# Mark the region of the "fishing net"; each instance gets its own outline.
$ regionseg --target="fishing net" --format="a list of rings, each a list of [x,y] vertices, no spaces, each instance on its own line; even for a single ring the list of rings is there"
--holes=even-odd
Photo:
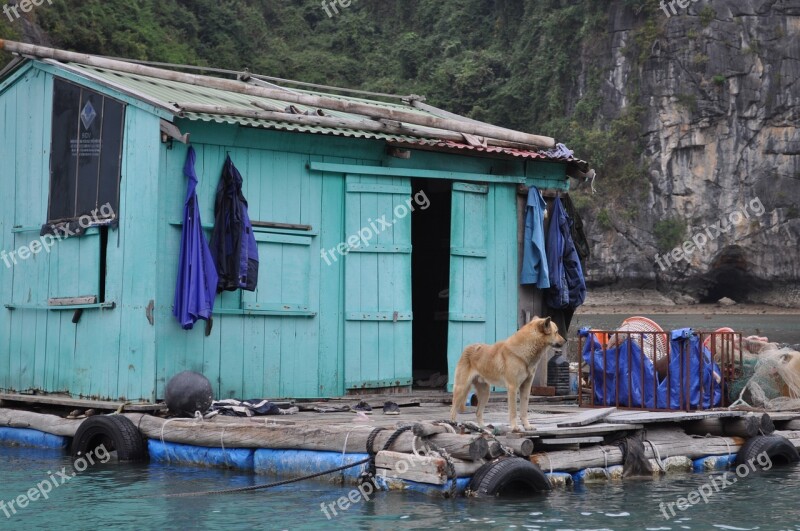
[[[744,377],[735,382],[731,390],[732,396],[739,399],[733,405],[743,404],[775,411],[800,410],[800,352],[785,348],[762,352],[756,359],[746,359],[744,366]]]

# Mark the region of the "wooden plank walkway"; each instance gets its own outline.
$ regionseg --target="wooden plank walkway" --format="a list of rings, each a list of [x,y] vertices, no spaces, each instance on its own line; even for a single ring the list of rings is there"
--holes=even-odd
[[[87,409],[91,408],[103,410],[116,410],[124,405],[124,411],[129,412],[154,412],[164,410],[165,404],[136,403],[132,403],[112,401],[104,401],[84,399],[76,399],[63,395],[35,395],[4,393],[0,393],[0,401],[13,402],[31,404],[53,405],[71,407],[79,409]]]

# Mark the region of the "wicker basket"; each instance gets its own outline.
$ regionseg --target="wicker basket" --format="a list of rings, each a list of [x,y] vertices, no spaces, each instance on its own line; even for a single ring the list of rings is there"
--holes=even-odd
[[[608,343],[608,347],[612,348],[617,346],[628,339],[629,335],[621,332],[663,332],[663,329],[655,322],[645,317],[637,316],[626,319],[618,329],[619,334],[609,334]],[[669,347],[666,334],[662,333],[653,334],[643,333],[641,336],[645,354],[654,362],[667,355]],[[639,344],[640,334],[632,335],[630,340]],[[657,359],[653,361],[654,344]]]

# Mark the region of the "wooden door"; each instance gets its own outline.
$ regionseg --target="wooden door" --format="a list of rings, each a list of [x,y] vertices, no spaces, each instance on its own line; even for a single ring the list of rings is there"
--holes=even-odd
[[[344,257],[345,265],[345,386],[347,390],[405,386],[411,385],[412,377],[411,213],[410,209],[411,187],[409,178],[356,175],[347,175],[346,180]]]
[[[517,307],[518,263],[516,185],[495,183],[487,185],[460,183],[453,183],[452,205],[448,342],[449,389],[452,390],[455,367],[465,347],[473,343],[492,343],[507,338],[517,330]]]

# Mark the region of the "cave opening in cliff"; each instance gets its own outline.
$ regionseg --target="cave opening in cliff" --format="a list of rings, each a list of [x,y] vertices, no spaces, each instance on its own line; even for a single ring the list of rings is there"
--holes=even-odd
[[[712,264],[711,269],[704,279],[705,286],[700,296],[700,303],[715,303],[723,298],[728,298],[740,303],[748,300],[749,295],[756,287],[758,281],[749,271],[749,264],[746,258],[746,250],[739,246],[731,246],[722,251]]]

